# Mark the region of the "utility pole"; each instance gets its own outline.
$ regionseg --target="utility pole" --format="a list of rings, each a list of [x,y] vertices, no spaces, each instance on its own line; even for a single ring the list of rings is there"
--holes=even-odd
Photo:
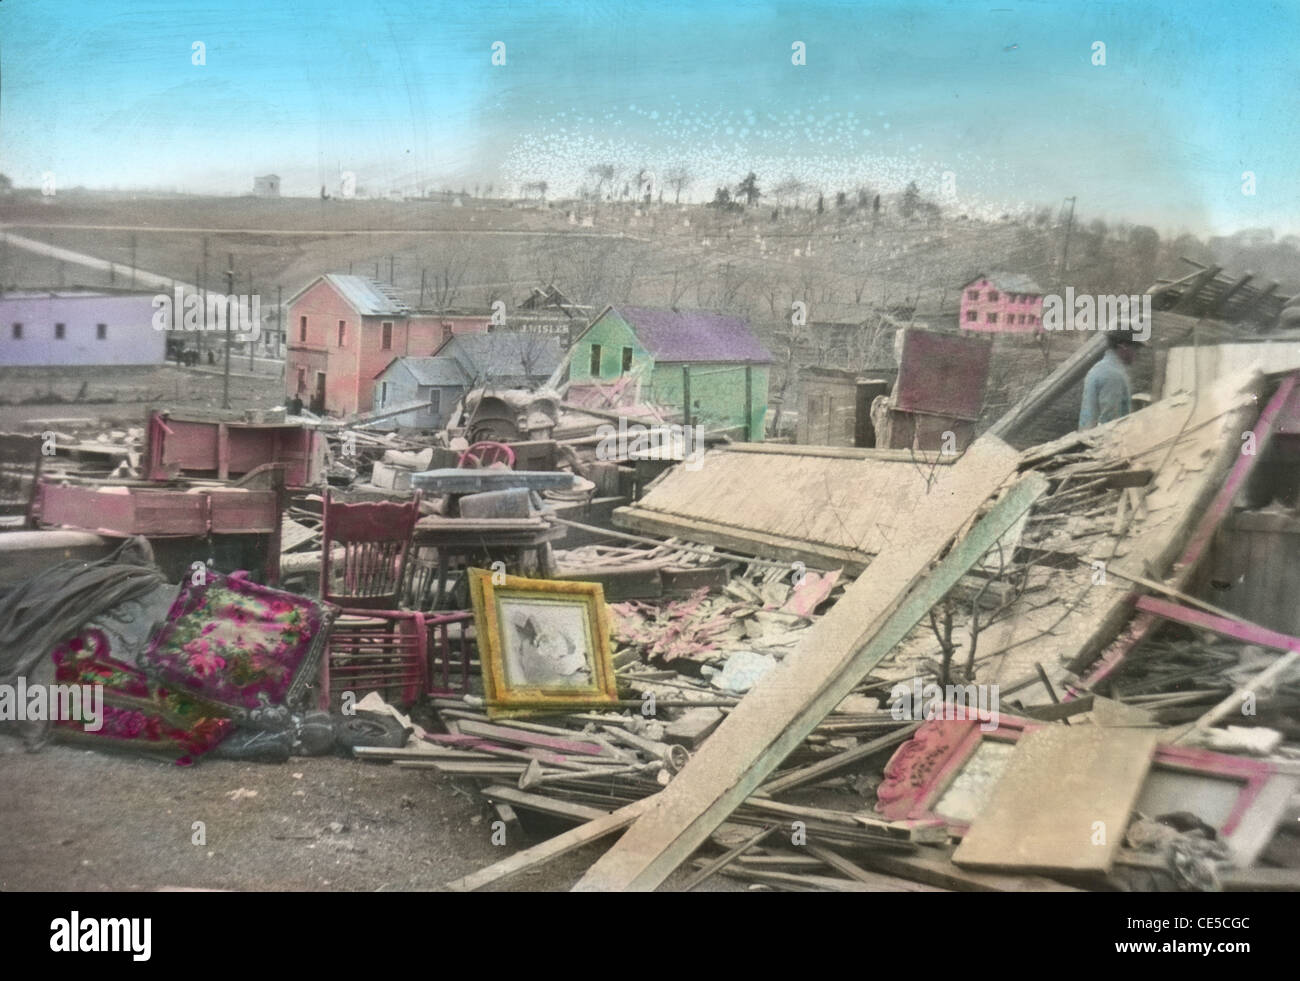
[[[136,283],[137,235],[133,232],[130,239],[131,251],[131,287],[135,289]]]
[[[206,348],[207,318],[207,287],[209,238],[205,235],[202,239],[202,256],[201,275],[198,283],[201,299],[200,317],[201,327],[198,334],[198,349],[201,362]]]
[[[390,273],[390,285],[395,284],[394,275],[394,257],[391,253],[389,257]]]
[[[286,338],[284,332],[283,312],[282,303],[282,285],[277,285],[277,331],[276,342],[274,346],[274,350],[276,358],[285,357],[285,364],[287,364],[287,358],[285,350],[284,352]],[[282,365],[282,378],[284,373]]]
[[[1074,195],[1067,199],[1070,203],[1070,210],[1067,222],[1067,226],[1064,244],[1060,279],[1063,281],[1068,269],[1068,255],[1076,198]]]
[[[255,349],[256,338],[260,337],[260,322],[255,330],[250,330],[247,341],[249,352],[249,368],[250,374],[255,373],[254,353]],[[253,277],[250,269],[248,287],[250,320],[253,308],[252,298],[254,293]],[[257,306],[259,318],[260,316],[260,302]]]
[[[230,409],[229,391],[230,383],[230,363],[232,336],[230,328],[230,311],[227,306],[224,328],[225,328],[225,352],[223,382],[223,409]],[[235,274],[233,266],[233,254],[228,254],[228,268],[226,272],[227,298],[233,295]]]

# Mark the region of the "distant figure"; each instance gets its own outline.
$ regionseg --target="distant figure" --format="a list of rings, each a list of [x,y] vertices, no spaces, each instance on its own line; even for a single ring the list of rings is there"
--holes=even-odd
[[[1138,346],[1129,331],[1113,331],[1107,337],[1108,348],[1101,361],[1092,367],[1085,377],[1082,402],[1077,429],[1082,430],[1117,419],[1131,413],[1131,391],[1127,368],[1134,360]]]
[[[215,365],[215,353],[211,350],[207,350],[207,360],[209,365]]]

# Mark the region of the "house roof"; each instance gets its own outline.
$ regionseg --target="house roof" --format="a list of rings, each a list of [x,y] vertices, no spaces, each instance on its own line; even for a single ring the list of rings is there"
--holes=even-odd
[[[749,362],[770,363],[773,359],[751,330],[745,319],[712,312],[630,307],[611,308],[631,326],[641,344],[660,362]]]
[[[970,278],[964,283],[963,287],[981,278],[985,278],[1000,289],[1007,292],[1036,294],[1041,295],[1045,292],[1032,277],[1025,274],[1002,271],[996,271],[987,273],[978,273]]]
[[[464,370],[456,359],[451,357],[400,357],[390,362],[376,377],[384,374],[395,365],[399,363],[408,370],[418,385],[449,387],[462,387],[468,384],[469,380]]]
[[[393,287],[365,276],[331,273],[318,277],[286,301],[291,304],[322,280],[328,282],[361,316],[404,316],[412,312]]]
[[[452,335],[435,352],[435,357],[449,357],[455,359],[469,379],[485,379],[526,375],[536,377],[548,377],[560,363],[562,355],[561,346],[557,337],[533,333],[498,332]]]

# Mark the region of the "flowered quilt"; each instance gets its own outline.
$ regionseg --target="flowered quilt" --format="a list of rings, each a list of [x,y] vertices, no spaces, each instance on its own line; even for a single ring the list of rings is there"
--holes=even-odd
[[[146,671],[170,689],[184,691],[242,722],[256,722],[256,710],[272,706],[303,707],[308,688],[315,683],[328,632],[338,609],[305,597],[252,583],[238,573],[228,576],[210,573],[204,583],[186,585],[172,606],[165,626],[156,634],[140,661]]]
[[[154,686],[142,671],[112,656],[107,635],[99,629],[89,628],[56,647],[51,655],[55,666],[55,682],[61,685],[102,686],[102,703],[98,706],[81,702],[77,717],[55,720],[54,731],[61,738],[86,742],[90,745],[163,755],[185,766],[220,743],[235,727],[230,719],[215,716],[195,697]]]

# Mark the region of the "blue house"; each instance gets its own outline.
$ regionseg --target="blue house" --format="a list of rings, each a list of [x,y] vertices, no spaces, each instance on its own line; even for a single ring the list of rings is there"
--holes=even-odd
[[[456,404],[469,386],[470,380],[456,359],[441,357],[403,357],[395,359],[376,376],[373,394],[375,410],[422,401],[431,402],[426,408],[402,414],[376,423],[381,428],[403,427],[429,429],[442,429]]]

